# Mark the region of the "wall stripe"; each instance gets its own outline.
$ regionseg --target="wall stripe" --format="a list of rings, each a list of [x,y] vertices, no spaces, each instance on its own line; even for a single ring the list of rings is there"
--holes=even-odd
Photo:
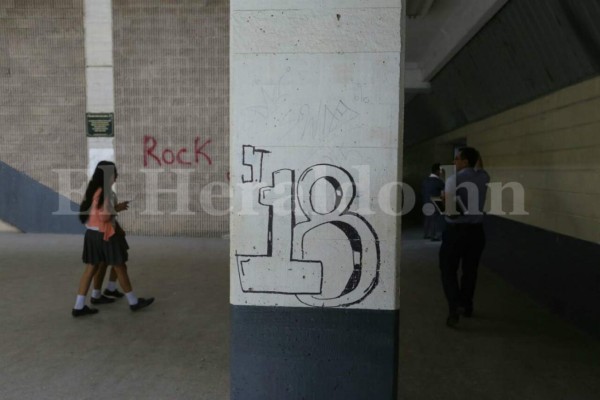
[[[83,233],[84,229],[77,217],[79,205],[23,173],[0,161],[0,211],[0,219],[24,232],[33,233]],[[61,205],[74,211],[68,215],[54,215]]]
[[[399,311],[389,311],[341,309],[322,309],[274,307],[231,306],[232,335],[231,340],[231,400],[301,399],[397,399],[398,330]]]
[[[600,313],[597,308],[600,303],[600,245],[577,239],[524,224],[497,217],[488,216],[486,222],[487,245],[483,255],[482,264],[496,272],[519,289],[528,293],[535,299],[546,306],[551,310],[585,330],[600,337]]]

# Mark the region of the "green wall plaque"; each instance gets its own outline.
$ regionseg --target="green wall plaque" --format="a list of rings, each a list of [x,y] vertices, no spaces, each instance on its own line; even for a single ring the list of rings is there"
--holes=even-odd
[[[114,137],[113,126],[113,121],[114,113],[86,113],[87,137]]]

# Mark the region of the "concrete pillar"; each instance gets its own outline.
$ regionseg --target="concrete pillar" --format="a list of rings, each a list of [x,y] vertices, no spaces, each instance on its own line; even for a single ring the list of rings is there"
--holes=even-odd
[[[231,399],[396,399],[397,364],[399,225],[397,198],[402,137],[401,29],[403,22],[401,0],[231,0],[230,85],[230,134],[232,202],[231,227]]]
[[[84,0],[85,55],[86,69],[86,113],[101,114],[114,114],[114,92],[112,14],[112,0]],[[106,160],[115,161],[113,137],[88,137],[88,176],[91,176],[95,167],[99,161]]]

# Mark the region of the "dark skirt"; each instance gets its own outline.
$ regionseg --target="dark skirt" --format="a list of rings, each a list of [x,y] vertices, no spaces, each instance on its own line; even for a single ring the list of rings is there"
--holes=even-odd
[[[128,251],[129,247],[124,235],[113,234],[108,241],[103,240],[104,233],[97,231],[87,229],[85,233],[82,259],[85,264],[97,265],[101,263],[108,265],[117,265],[126,263],[128,260]]]

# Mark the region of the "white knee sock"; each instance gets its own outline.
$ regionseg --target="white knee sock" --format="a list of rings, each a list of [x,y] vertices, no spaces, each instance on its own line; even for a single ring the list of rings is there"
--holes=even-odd
[[[101,297],[101,293],[100,290],[93,289],[92,292],[91,297],[95,299],[99,299]]]
[[[74,309],[79,310],[83,309],[83,308],[85,304],[85,300],[86,296],[81,295],[77,295],[75,304]]]
[[[126,295],[129,305],[134,305],[138,303],[138,299],[133,292],[134,291],[129,292],[124,294]]]
[[[113,291],[117,289],[117,285],[116,281],[111,281],[109,280],[107,288],[108,291]]]

